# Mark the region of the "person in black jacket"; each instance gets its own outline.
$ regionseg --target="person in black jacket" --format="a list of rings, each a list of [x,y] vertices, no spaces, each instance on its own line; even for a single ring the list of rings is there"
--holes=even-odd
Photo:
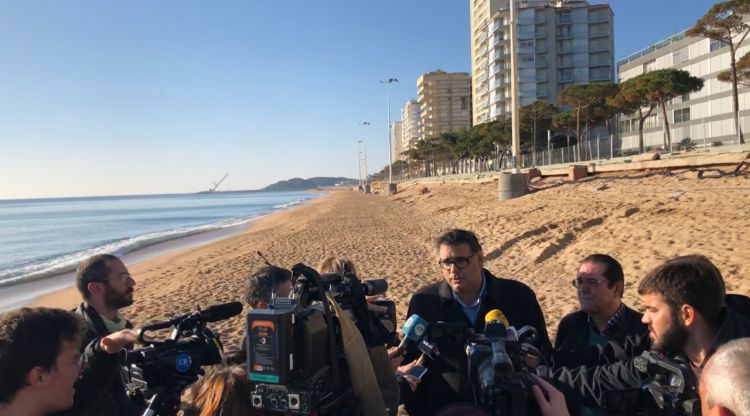
[[[15,415],[40,416],[71,408],[74,403],[75,384],[80,372],[79,350],[83,331],[83,323],[74,314],[60,309],[40,308],[23,308],[15,311],[0,314],[0,415]]]
[[[123,317],[119,310],[133,303],[133,288],[135,283],[124,264],[115,255],[101,254],[89,258],[80,264],[76,274],[76,285],[84,300],[75,311],[86,322],[86,329],[83,339],[83,364],[80,388],[76,388],[75,407],[81,414],[134,415],[140,414],[142,406],[132,401],[125,388],[129,378],[127,370],[119,365],[116,354],[123,348],[131,348],[137,337],[137,332],[129,321]]]
[[[625,359],[641,353],[641,349],[634,349],[633,341],[648,336],[648,327],[641,322],[642,315],[621,302],[624,291],[624,274],[621,265],[613,257],[603,254],[591,254],[581,261],[576,277],[572,282],[577,291],[580,306],[580,310],[567,315],[560,322],[555,340],[554,367],[573,367],[583,365],[602,365]]]
[[[411,299],[407,315],[417,314],[430,323],[440,321],[464,324],[478,333],[484,333],[486,313],[494,309],[501,310],[511,326],[518,328],[527,325],[533,326],[537,332],[535,346],[545,353],[549,353],[551,349],[543,314],[533,291],[522,283],[512,280],[497,278],[483,268],[484,258],[481,246],[476,236],[470,231],[453,229],[440,236],[436,242],[438,262],[445,280],[420,288]],[[408,388],[402,388],[402,401],[411,416],[434,415],[440,408],[453,403],[475,403],[473,388],[467,374],[467,359],[462,345],[441,345],[441,355],[435,360],[426,360],[427,371],[413,392]],[[420,354],[416,346],[407,348],[403,362],[409,363],[419,358]]]
[[[705,364],[718,347],[734,339],[750,336],[750,320],[736,311],[726,307],[724,281],[719,271],[706,257],[697,254],[672,258],[654,269],[641,281],[638,291],[642,298],[644,309],[643,323],[649,327],[649,339],[643,341],[645,349],[651,348],[668,356],[689,363],[697,379]],[[604,366],[579,367],[572,369],[562,368],[555,371],[554,378],[568,394],[588,405],[604,406],[604,394],[612,391],[639,388],[648,375],[639,372],[634,365],[634,360],[631,359]]]

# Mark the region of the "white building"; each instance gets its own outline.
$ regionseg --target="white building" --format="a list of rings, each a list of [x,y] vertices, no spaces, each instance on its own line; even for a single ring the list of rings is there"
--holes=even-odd
[[[418,102],[415,100],[409,100],[401,109],[402,133],[402,145],[405,152],[415,146],[419,138],[419,129],[420,111]]]
[[[737,138],[734,129],[731,83],[721,82],[716,78],[719,73],[730,69],[729,49],[725,44],[705,38],[687,37],[684,31],[620,60],[618,64],[618,77],[620,82],[653,70],[671,68],[685,70],[704,80],[704,88],[698,92],[673,99],[667,107],[667,114],[671,131],[672,143],[676,144],[686,138],[690,138],[700,146],[709,146],[715,142],[731,143]],[[663,119],[661,109],[656,108],[644,124],[644,148],[663,146]],[[638,118],[620,117],[619,130],[623,149],[638,148]],[[745,132],[750,131],[750,89],[739,86],[739,101],[741,130]],[[737,60],[750,50],[747,40],[739,49],[736,55]]]
[[[601,81],[614,82],[614,57],[613,14],[608,4],[590,4],[584,0],[560,0],[554,1],[529,0],[517,2],[517,50],[520,106],[526,105],[540,99],[555,105],[558,94],[570,85]],[[472,124],[476,125],[510,114],[510,13],[508,0],[471,0],[471,33],[473,105]]]

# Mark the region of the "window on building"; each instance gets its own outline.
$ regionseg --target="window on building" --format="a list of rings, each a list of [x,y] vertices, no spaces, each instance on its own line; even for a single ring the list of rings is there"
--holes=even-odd
[[[653,128],[653,127],[657,127],[660,125],[656,114],[652,114],[648,117],[647,117],[644,123],[644,129]]]
[[[534,40],[520,40],[519,43],[519,47],[523,48],[526,47],[534,47]]]
[[[690,94],[685,94],[681,96],[681,101],[684,102],[689,101],[690,97]]]
[[[461,97],[461,109],[464,110],[468,108],[468,97]]]
[[[710,47],[710,51],[713,51],[724,47],[729,45],[726,42],[718,40],[711,40]]]
[[[651,60],[649,61],[644,63],[643,66],[643,73],[646,73],[652,71],[656,69],[656,64],[655,60]]]
[[[558,15],[558,23],[570,23],[571,21],[571,12],[568,10],[562,10]]]
[[[691,108],[687,107],[686,108],[678,109],[674,110],[673,118],[675,123],[685,122],[690,120],[690,109]]]
[[[619,124],[619,129],[620,133],[627,133],[631,132],[631,120],[627,119],[625,120],[621,120]]]
[[[680,49],[673,52],[673,65],[677,65],[688,60],[689,58],[689,47],[685,47]]]

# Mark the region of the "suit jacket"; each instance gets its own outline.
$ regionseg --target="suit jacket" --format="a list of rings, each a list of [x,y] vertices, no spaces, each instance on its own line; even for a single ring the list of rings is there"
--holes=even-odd
[[[589,345],[588,338],[591,329],[587,313],[582,311],[574,312],[562,318],[559,325],[555,342],[554,367],[574,367],[584,365],[602,365],[633,357],[643,352],[643,348],[638,348],[641,337],[648,337],[648,327],[640,321],[643,315],[625,305],[622,314],[614,325],[604,331],[603,335],[608,338],[609,343],[604,345]]]
[[[543,315],[534,293],[530,288],[521,282],[494,277],[488,270],[483,270],[485,278],[485,290],[481,300],[476,322],[472,325],[461,308],[460,304],[453,299],[452,290],[446,280],[419,288],[410,301],[408,315],[417,314],[430,323],[440,321],[465,324],[476,333],[484,333],[485,322],[484,317],[486,313],[494,309],[501,309],[511,325],[518,329],[526,325],[531,325],[537,330],[536,347],[546,354],[551,351],[551,345],[549,340]],[[403,399],[410,416],[430,415],[450,403],[466,402],[475,403],[473,388],[467,374],[467,361],[463,343],[439,343],[441,353],[438,359],[429,361],[424,365],[429,369],[415,391]],[[407,351],[404,362],[409,362],[421,355],[416,347],[412,346]]]

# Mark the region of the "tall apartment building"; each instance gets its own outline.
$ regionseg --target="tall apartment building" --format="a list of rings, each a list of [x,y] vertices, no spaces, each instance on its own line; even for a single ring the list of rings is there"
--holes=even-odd
[[[700,146],[709,146],[715,142],[732,143],[736,138],[734,128],[731,84],[719,81],[716,77],[719,73],[730,69],[729,48],[724,43],[704,38],[687,37],[683,31],[618,61],[618,77],[620,82],[653,70],[669,68],[685,70],[704,80],[704,87],[700,91],[675,98],[667,107],[667,115],[671,131],[672,143],[677,143],[686,138],[690,138]],[[660,109],[655,109],[644,124],[644,147],[663,145],[663,117]],[[638,148],[638,118],[621,117],[618,125],[623,149]],[[746,132],[750,131],[750,88],[738,86],[741,131]],[[750,50],[750,44],[745,42],[739,47],[736,55],[738,59]]]
[[[404,151],[408,150],[414,147],[419,139],[419,124],[420,114],[419,105],[416,100],[409,100],[401,109],[402,133],[403,147]]]
[[[613,13],[608,4],[590,4],[584,0],[562,0],[552,1],[530,0],[516,0],[517,46],[519,93],[521,107],[540,99],[556,105],[559,92],[571,85],[600,81],[615,82]],[[471,0],[472,91],[474,96],[472,125],[490,121],[510,113],[510,13],[508,0]]]
[[[394,162],[405,158],[400,154],[404,151],[402,135],[402,121],[394,121],[391,126],[391,153],[392,151],[391,160]]]
[[[417,81],[417,91],[420,116],[418,125],[419,133],[419,140],[434,138],[444,132],[458,130],[471,127],[471,76],[467,73],[448,73],[438,70],[420,76]]]

